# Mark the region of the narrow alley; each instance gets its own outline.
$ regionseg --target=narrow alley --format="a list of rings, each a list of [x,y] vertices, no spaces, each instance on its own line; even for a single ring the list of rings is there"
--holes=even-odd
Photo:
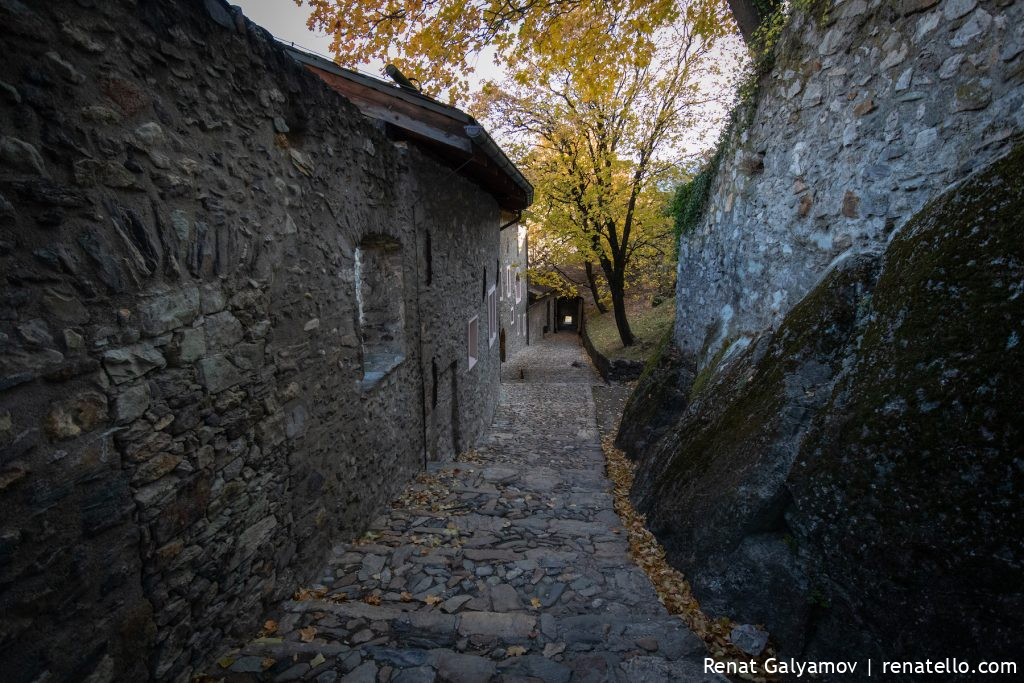
[[[414,482],[360,542],[336,546],[318,584],[298,589],[294,600],[284,603],[258,638],[223,656],[208,674],[231,681],[455,682],[518,681],[703,681],[704,644],[662,607],[648,578],[631,562],[604,471],[591,386],[600,383],[573,334],[557,334],[515,356],[503,369],[501,399],[492,428],[477,450],[464,455],[460,462],[440,464]]]

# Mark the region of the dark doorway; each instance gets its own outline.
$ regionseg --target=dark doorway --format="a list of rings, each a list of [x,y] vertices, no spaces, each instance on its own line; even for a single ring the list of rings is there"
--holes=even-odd
[[[570,331],[577,332],[579,329],[579,298],[559,298],[556,307],[556,314],[555,329],[558,331]]]
[[[433,424],[433,437],[431,446],[429,450],[429,457],[430,461],[451,460],[459,451],[458,403],[457,382],[457,366],[454,362],[440,372],[435,383],[436,398],[431,415],[431,420]]]
[[[499,338],[499,342],[500,360],[502,363],[506,361],[506,332],[503,326],[500,331]]]

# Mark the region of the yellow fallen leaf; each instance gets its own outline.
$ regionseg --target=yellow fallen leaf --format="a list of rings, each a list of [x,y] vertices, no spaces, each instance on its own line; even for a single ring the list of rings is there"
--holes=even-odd
[[[229,668],[236,660],[231,657],[223,657],[216,662],[222,668]]]
[[[423,601],[428,605],[433,606],[439,604],[444,601],[440,597],[432,595],[428,595]]]
[[[276,661],[272,658],[267,657],[262,660],[261,665],[262,670],[265,671],[269,669],[275,665]]]
[[[402,602],[409,602],[413,599],[413,595],[408,591],[404,591],[400,593],[400,598]]]
[[[317,628],[311,625],[307,627],[299,630],[300,640],[307,643],[312,642],[317,633]]]
[[[278,630],[278,625],[276,621],[272,620],[267,620],[263,626],[263,634],[268,636],[273,634]]]
[[[526,647],[520,646],[512,646],[506,649],[506,655],[509,657],[515,657],[524,655],[527,651]]]
[[[377,606],[381,604],[381,599],[379,595],[367,595],[364,599],[365,603],[373,606]]]
[[[534,597],[530,599],[531,606],[535,609],[539,609],[541,605],[541,601],[538,597]]]
[[[310,667],[315,668],[326,661],[325,657],[322,653],[318,653],[309,663]]]

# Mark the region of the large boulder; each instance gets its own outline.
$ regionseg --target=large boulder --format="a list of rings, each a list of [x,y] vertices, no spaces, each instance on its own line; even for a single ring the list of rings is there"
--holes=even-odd
[[[633,496],[675,564],[687,574],[706,612],[767,626],[782,653],[827,659],[875,656],[904,660],[960,656],[964,660],[1012,658],[1024,642],[1019,626],[1024,580],[1024,436],[1020,416],[1024,410],[1024,247],[1019,216],[1024,215],[1024,145],[927,206],[896,235],[882,256],[865,254],[842,260],[775,330],[731,342],[689,382],[677,365],[656,370],[629,404],[620,441],[639,464]],[[674,396],[676,420],[652,407],[650,398]]]

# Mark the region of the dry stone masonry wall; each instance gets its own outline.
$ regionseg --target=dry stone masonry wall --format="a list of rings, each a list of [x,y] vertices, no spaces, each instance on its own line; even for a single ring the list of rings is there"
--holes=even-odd
[[[4,680],[183,680],[224,635],[251,632],[264,602],[292,592],[339,537],[351,537],[414,471],[422,467],[428,440],[449,429],[444,456],[458,443],[470,444],[489,421],[497,401],[498,358],[482,343],[474,370],[466,371],[466,320],[486,313],[480,297],[480,268],[497,260],[499,210],[492,197],[412,147],[392,142],[351,105],[290,61],[263,32],[219,0],[24,3],[0,0],[0,467],[0,667]],[[366,237],[386,241],[387,294],[371,293],[404,323],[380,333],[390,345],[401,339],[405,360],[372,382],[363,382],[367,351],[359,325],[355,250]],[[431,367],[450,368],[448,413],[436,409]],[[426,284],[426,234],[432,238],[433,283]]]
[[[1010,0],[899,0],[824,0],[797,14],[782,36],[772,72],[764,78],[752,122],[734,134],[712,190],[704,220],[693,233],[682,238],[678,278],[676,343],[686,354],[700,354],[699,362],[710,363],[721,346],[738,342],[741,347],[752,334],[777,324],[837,261],[858,253],[880,251],[894,233],[933,196],[1006,152],[1010,138],[1024,129],[1024,4]]]

